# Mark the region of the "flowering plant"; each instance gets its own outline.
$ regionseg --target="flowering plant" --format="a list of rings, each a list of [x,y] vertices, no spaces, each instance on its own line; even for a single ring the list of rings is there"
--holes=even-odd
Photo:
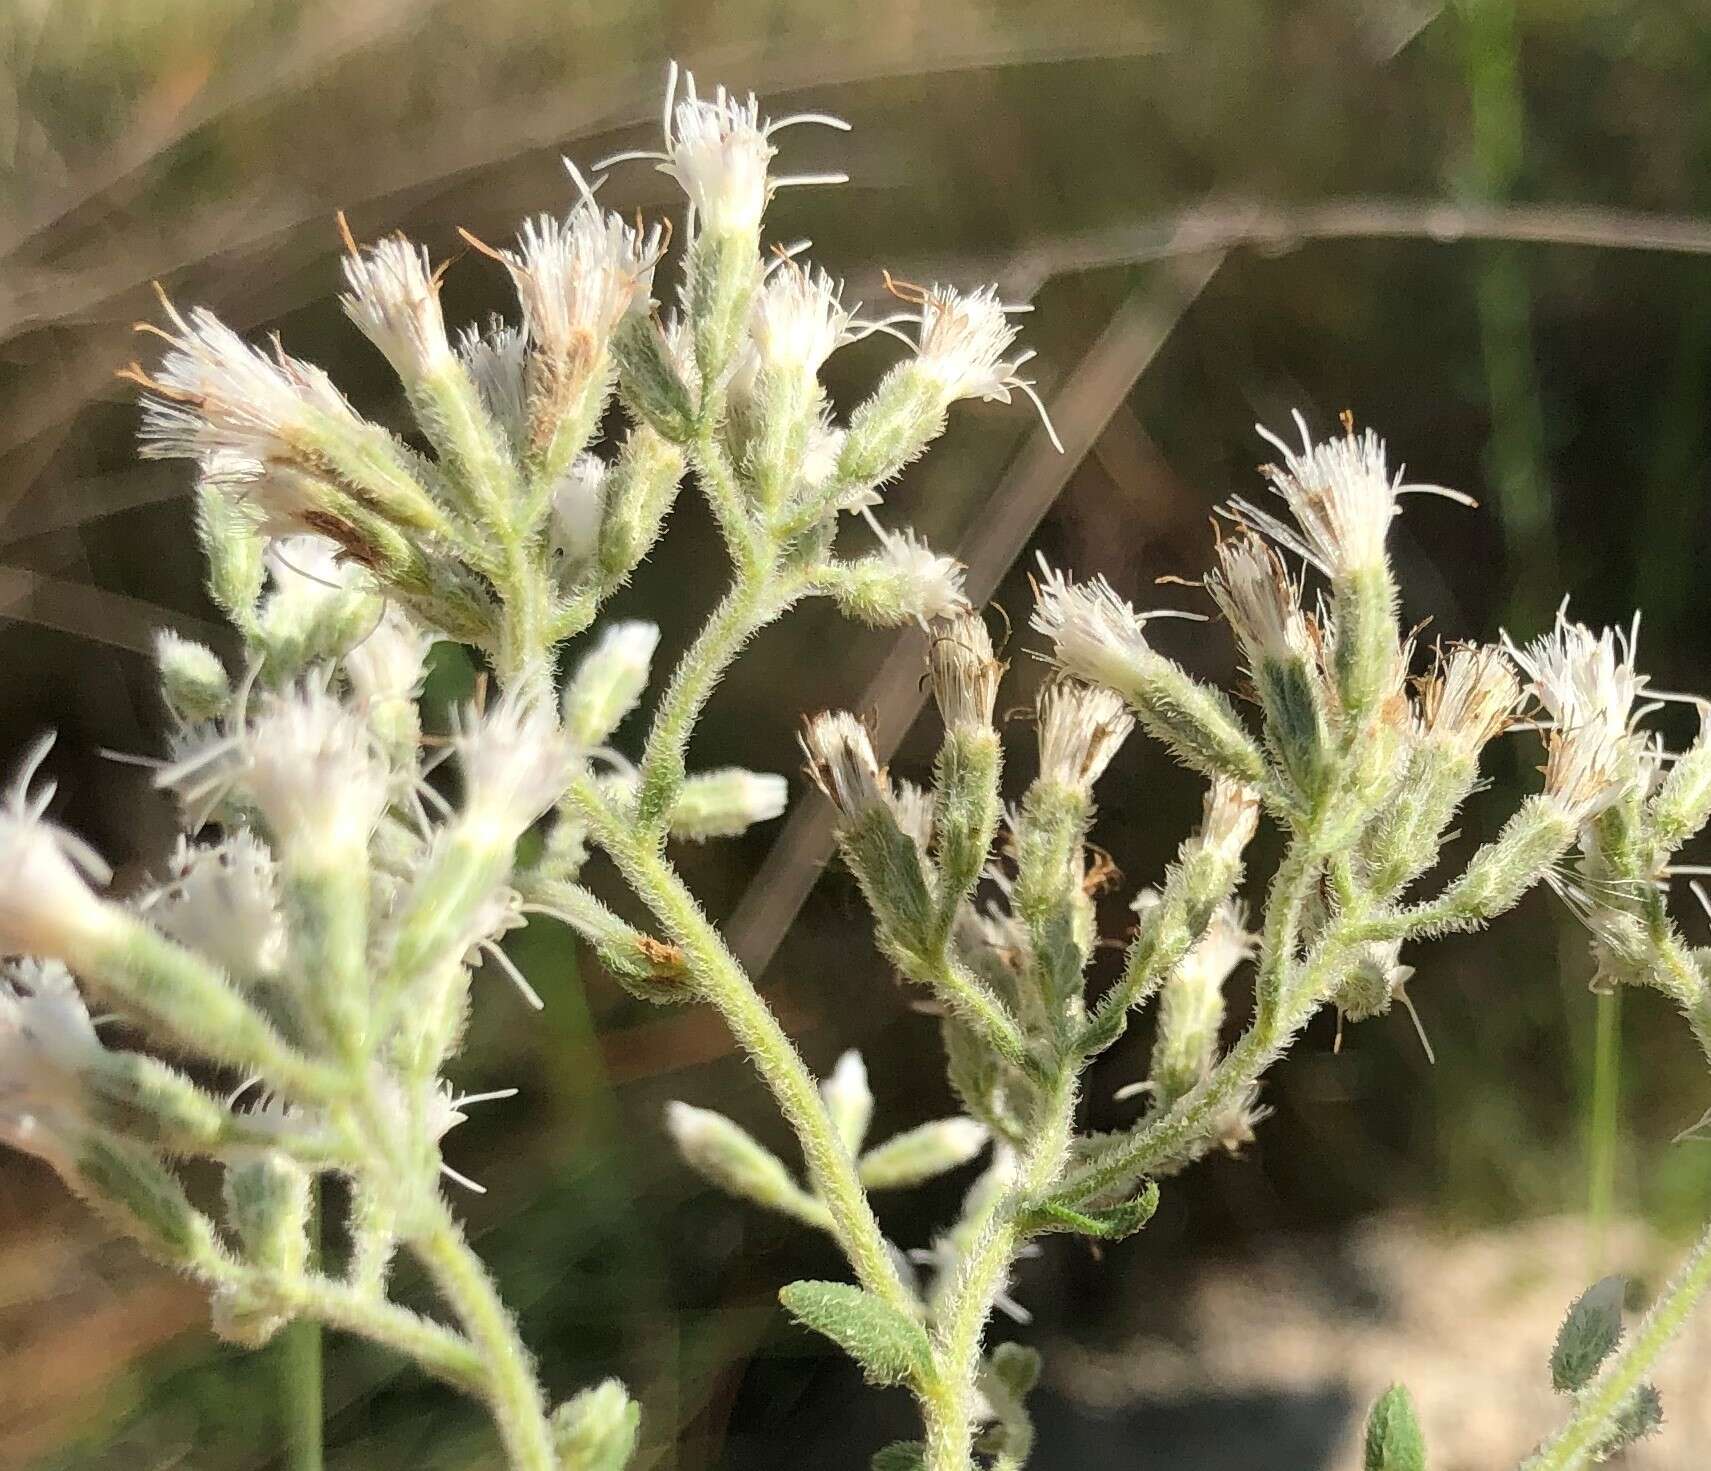
[[[1241,647],[1261,726],[1151,645],[1149,620],[1109,587],[1041,566],[1033,624],[1056,671],[1037,699],[1037,772],[1006,807],[995,705],[1005,669],[952,561],[875,517],[882,489],[940,433],[956,401],[1034,396],[1009,308],[992,291],[898,286],[899,309],[869,320],[795,250],[761,253],[764,210],[777,188],[827,179],[773,173],[782,129],[842,122],[816,113],[767,122],[753,97],[703,96],[673,69],[661,151],[638,155],[680,184],[689,204],[673,310],[652,299],[668,238],[605,212],[580,172],[570,213],[531,219],[506,249],[471,240],[513,278],[522,320],[448,335],[428,253],[400,237],[347,248],[345,310],[401,379],[424,449],[362,418],[319,368],[245,343],[207,311],[166,308],[164,359],[130,374],[144,388],[144,453],[192,459],[209,589],[244,643],[237,678],[209,648],[163,634],[157,660],[173,733],[154,782],[176,800],[185,831],[159,885],[119,901],[98,854],[48,820],[39,746],[0,812],[0,948],[13,955],[0,994],[0,1136],[35,1153],[144,1248],[206,1285],[220,1335],[253,1346],[302,1317],[384,1343],[487,1406],[517,1471],[618,1471],[636,1448],[639,1409],[613,1380],[551,1406],[511,1318],[442,1190],[446,1136],[479,1101],[451,1083],[477,966],[490,957],[539,1005],[500,942],[539,915],[568,925],[636,996],[716,1008],[777,1102],[802,1148],[799,1173],[723,1116],[677,1102],[666,1122],[687,1163],[726,1191],[830,1235],[855,1279],[786,1285],[785,1309],[919,1402],[924,1438],[880,1450],[875,1467],[1013,1471],[1029,1458],[1035,1353],[988,1337],[1017,1263],[1053,1234],[1117,1240],[1144,1227],[1169,1176],[1253,1135],[1262,1076],[1322,1009],[1355,1023],[1407,1001],[1405,946],[1486,923],[1545,881],[1588,921],[1602,984],[1651,985],[1675,1001],[1711,1054],[1707,953],[1685,946],[1658,880],[1711,813],[1711,719],[1677,757],[1641,728],[1648,693],[1629,639],[1567,622],[1525,647],[1441,647],[1417,675],[1385,544],[1403,494],[1452,491],[1404,482],[1371,432],[1275,444],[1271,509],[1237,499],[1204,586]],[[943,734],[928,789],[892,779],[854,716],[814,714],[801,734],[810,776],[836,807],[840,850],[871,908],[882,955],[933,1001],[961,1114],[870,1144],[872,1096],[855,1052],[818,1081],[678,875],[668,845],[734,834],[783,810],[784,778],[741,770],[690,771],[687,750],[706,699],[754,632],[814,596],[871,625],[920,625]],[[1601,1283],[1569,1313],[1551,1367],[1573,1408],[1527,1466],[1559,1471],[1605,1455],[1658,1424],[1647,1368],[1711,1278],[1708,1237],[1623,1350],[1619,1300]],[[1096,784],[1137,725],[1207,782],[1203,818],[1157,886],[1139,895],[1117,978],[1091,990],[1103,871],[1088,843]],[[665,685],[639,752],[614,743],[648,686],[656,629],[597,617],[653,546],[687,469],[708,501],[733,567],[732,583]],[[1516,723],[1545,733],[1543,784],[1459,873],[1420,895],[1490,741]],[[443,749],[459,776],[456,802],[441,793],[417,703],[429,646],[444,639],[479,652],[495,693],[458,714]],[[1151,1004],[1156,1036],[1133,1127],[1085,1136],[1075,1123],[1086,1069]],[[985,1156],[958,1216],[929,1247],[903,1253],[882,1233],[871,1201]],[[878,331],[909,349],[840,425],[819,378],[834,351]],[[1420,1471],[1425,1451],[1407,1394],[1394,1390],[1368,1422],[1368,1471]],[[347,1251],[328,1266],[308,1249],[316,1180],[348,1185]],[[1262,817],[1287,838],[1254,931],[1236,894]],[[598,851],[653,916],[654,934],[619,919],[582,880]],[[397,1252],[419,1258],[443,1300],[444,1317],[413,1312],[389,1295]],[[178,1161],[213,1159],[224,1178],[219,1220],[186,1193]],[[1224,1045],[1229,978],[1253,965],[1254,1009],[1238,1041]],[[846,515],[866,521],[873,548],[841,558],[834,547]],[[629,426],[614,445],[600,438],[614,394]],[[102,1036],[84,997],[97,997],[126,1045]],[[242,1085],[226,1100],[204,1084],[219,1073]]]

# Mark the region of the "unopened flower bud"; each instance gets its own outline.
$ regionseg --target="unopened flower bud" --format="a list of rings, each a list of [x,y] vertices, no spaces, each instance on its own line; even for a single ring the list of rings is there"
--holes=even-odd
[[[1089,793],[1133,728],[1134,722],[1121,696],[1111,690],[1060,680],[1043,690],[1038,705],[1041,780]]]
[[[784,777],[769,773],[757,773],[734,767],[692,775],[683,784],[671,811],[670,830],[674,837],[694,841],[738,835],[754,825],[773,820],[783,813],[788,802],[788,785]]]
[[[724,1191],[772,1210],[801,1218],[820,1218],[825,1209],[802,1191],[782,1162],[732,1121],[715,1112],[674,1101],[666,1109],[666,1125],[687,1165]]]
[[[953,558],[937,554],[911,529],[879,532],[880,552],[844,565],[831,590],[843,613],[875,627],[890,627],[913,621],[925,627],[930,620],[953,617],[968,612],[968,603],[963,590],[964,568]]]
[[[185,638],[168,629],[160,629],[155,635],[155,658],[160,677],[163,697],[173,717],[184,724],[195,724],[218,719],[225,711],[232,696],[226,669],[216,653],[205,645]]]
[[[594,647],[582,659],[564,691],[563,704],[566,733],[580,748],[593,748],[602,745],[636,706],[648,682],[652,659],[659,641],[659,628],[651,623],[628,621],[607,625]]]
[[[641,1410],[617,1379],[610,1379],[580,1392],[554,1410],[550,1423],[556,1466],[562,1471],[626,1471],[637,1445]]]
[[[307,1225],[311,1207],[311,1182],[309,1174],[300,1164],[280,1152],[271,1151],[227,1166],[222,1187],[228,1218],[250,1263],[271,1273],[292,1276],[302,1272],[308,1261]]]
[[[1627,1283],[1621,1276],[1608,1276],[1593,1284],[1572,1305],[1558,1333],[1551,1355],[1552,1386],[1560,1393],[1571,1394],[1583,1389],[1618,1345],[1623,1335],[1622,1314]]]
[[[1226,901],[1215,910],[1202,935],[1166,978],[1160,994],[1157,1033],[1151,1059],[1150,1080],[1158,1107],[1166,1107],[1206,1077],[1216,1059],[1225,1011],[1224,986],[1234,969],[1252,954],[1255,938],[1247,932],[1242,911],[1234,901]]]
[[[1399,962],[1400,941],[1370,943],[1361,947],[1351,967],[1339,985],[1334,998],[1338,1008],[1348,1020],[1357,1022],[1388,1013],[1415,972],[1415,968]]]
[[[832,1072],[820,1084],[822,1099],[844,1146],[852,1155],[857,1152],[866,1136],[872,1117],[874,1101],[868,1080],[867,1069],[859,1052],[851,1049],[840,1056]]]
[[[986,1126],[971,1118],[955,1117],[925,1123],[886,1140],[863,1155],[857,1165],[862,1185],[869,1190],[906,1189],[965,1165],[979,1154],[991,1136]]]

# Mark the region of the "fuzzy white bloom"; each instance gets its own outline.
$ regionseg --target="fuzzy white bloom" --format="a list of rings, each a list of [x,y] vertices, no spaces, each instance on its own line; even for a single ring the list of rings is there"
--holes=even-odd
[[[690,203],[694,223],[714,234],[755,234],[774,190],[791,185],[844,182],[842,173],[777,177],[769,176],[769,167],[777,152],[770,139],[783,128],[811,122],[847,131],[849,124],[830,115],[806,113],[771,121],[761,119],[758,101],[752,93],[741,99],[719,86],[710,99],[698,96],[694,76],[671,62],[663,113],[664,151],[631,151],[603,160],[598,167],[632,158],[654,160],[659,171],[676,180]],[[680,75],[685,96],[677,97]]]
[[[602,212],[588,195],[564,218],[543,214],[525,222],[516,249],[498,253],[511,274],[523,311],[526,336],[538,349],[559,362],[585,366],[633,307],[647,308],[653,271],[663,248],[659,227],[644,233],[615,214]]]
[[[491,832],[496,843],[512,843],[561,797],[580,763],[576,745],[558,723],[550,707],[508,695],[479,715],[464,711],[452,736],[465,787],[460,818],[464,826]]]
[[[869,1190],[907,1189],[967,1164],[984,1149],[991,1136],[987,1126],[971,1118],[959,1116],[927,1122],[876,1145],[858,1161],[861,1184]]]
[[[28,961],[13,966],[0,981],[0,1141],[43,1158],[68,1178],[73,1172],[78,1137],[88,1125],[81,1075],[100,1062],[104,1049],[70,973],[57,964]]]
[[[806,269],[793,260],[784,259],[773,269],[755,299],[749,332],[759,368],[782,375],[815,376],[831,353],[851,339],[851,327],[856,309],[844,306],[841,299],[842,281],[835,281],[821,268]]]
[[[1294,528],[1240,497],[1231,502],[1241,516],[1330,576],[1337,577],[1358,569],[1383,566],[1389,523],[1399,511],[1398,498],[1407,493],[1431,493],[1471,505],[1472,498],[1441,486],[1405,483],[1400,469],[1393,474],[1388,467],[1384,442],[1369,430],[1356,434],[1346,415],[1344,435],[1314,444],[1302,414],[1293,415],[1302,440],[1297,450],[1261,425],[1255,430],[1283,455],[1283,464],[1264,467],[1264,474],[1295,520]]]
[[[1239,901],[1227,898],[1214,911],[1201,937],[1179,963],[1177,973],[1199,989],[1216,992],[1241,963],[1254,953],[1257,937],[1247,930],[1245,913]]]
[[[350,290],[339,298],[345,312],[389,362],[407,385],[445,369],[453,358],[439,299],[439,274],[432,266],[426,249],[397,234],[360,249],[346,232],[348,251],[342,267]]]
[[[1629,731],[1649,678],[1636,670],[1638,619],[1627,633],[1608,628],[1596,636],[1585,626],[1568,620],[1565,605],[1559,610],[1552,630],[1521,648],[1508,641],[1509,652],[1529,678],[1528,690],[1560,730],[1595,725],[1615,736]]]
[[[357,702],[369,709],[395,701],[415,700],[425,676],[427,658],[436,638],[394,605],[388,604],[371,630],[343,656],[342,664]]]
[[[845,819],[853,819],[877,805],[889,805],[893,799],[890,783],[875,754],[867,728],[851,714],[840,712],[823,712],[805,720],[799,737],[811,779],[833,802]]]
[[[966,398],[1009,403],[1013,391],[1021,392],[1033,403],[1056,449],[1064,449],[1032,379],[1021,378],[1019,370],[1037,354],[1031,349],[1007,357],[1020,330],[1009,319],[1012,314],[1029,308],[1004,305],[991,285],[967,293],[939,284],[924,288],[886,279],[892,291],[917,309],[901,319],[917,324],[915,369],[931,383],[943,406]]]
[[[367,574],[360,566],[341,558],[341,547],[331,539],[311,532],[271,538],[263,557],[275,592],[315,601],[347,592],[367,581]]]
[[[1030,626],[1053,641],[1051,660],[1064,672],[1090,682],[1118,689],[1131,688],[1144,668],[1161,658],[1145,638],[1145,624],[1156,617],[1194,617],[1176,610],[1158,610],[1142,614],[1117,594],[1103,576],[1078,584],[1049,566],[1042,553],[1038,560],[1040,575],[1033,583],[1036,603]]]
[[[896,610],[925,626],[930,620],[950,618],[969,611],[969,604],[964,591],[964,568],[956,559],[935,552],[915,531],[906,527],[896,531],[877,530],[880,543],[879,561],[895,582]]]
[[[0,803],[0,952],[51,957],[71,961],[113,934],[120,911],[97,896],[90,885],[106,885],[112,870],[89,845],[75,835],[45,820],[44,814],[56,791],[54,783],[47,783],[32,797],[28,787],[52,745],[51,735],[40,740],[26,756],[19,775]]]
[[[1205,585],[1235,634],[1251,667],[1266,661],[1288,662],[1309,661],[1315,656],[1307,620],[1300,607],[1300,586],[1289,576],[1278,554],[1256,534],[1244,532],[1220,542],[1216,549],[1218,568],[1207,576]]]
[[[1506,651],[1496,646],[1462,645],[1439,657],[1436,669],[1421,682],[1417,728],[1423,738],[1447,742],[1473,754],[1503,731],[1511,721],[1522,690]]]
[[[1060,680],[1047,687],[1039,696],[1038,711],[1041,780],[1090,792],[1135,725],[1123,699],[1112,690]]]
[[[285,956],[287,934],[279,911],[275,864],[269,850],[253,833],[239,827],[216,844],[195,845],[181,835],[172,858],[168,881],[142,898],[137,907],[161,932],[216,963],[233,979],[244,982],[270,977],[279,971]]]
[[[874,1103],[865,1063],[858,1051],[851,1049],[842,1053],[832,1071],[819,1085],[821,1095],[845,1148],[853,1154],[860,1148],[870,1126]]]
[[[307,853],[331,854],[365,848],[388,803],[389,770],[364,722],[332,693],[323,678],[313,678],[293,688],[263,695],[255,712],[237,728],[212,732],[192,744],[179,758],[156,771],[155,786],[174,790],[189,812],[204,814],[233,794],[257,810],[276,845]]]
[[[606,503],[608,466],[597,454],[585,452],[578,455],[556,480],[551,493],[551,536],[554,549],[571,568],[590,562],[597,552]]]
[[[521,442],[526,422],[525,366],[528,344],[523,330],[506,322],[495,313],[490,319],[486,330],[470,325],[459,332],[457,351],[464,367],[474,382],[490,415],[516,443]]]
[[[646,688],[660,635],[657,625],[640,621],[621,621],[606,626],[592,650],[584,656],[563,692],[563,714],[567,731],[578,747],[596,748],[606,741],[637,704]]]
[[[828,414],[823,414],[809,429],[800,472],[802,482],[808,490],[817,489],[830,481],[836,472],[848,433],[834,424]],[[875,490],[864,489],[861,501],[845,504],[841,508],[845,510],[880,504],[881,498]]]
[[[1544,791],[1578,827],[1616,803],[1641,776],[1639,744],[1625,734],[1614,734],[1599,725],[1591,723],[1572,728],[1560,728],[1548,733]]]
[[[204,459],[209,474],[232,484],[246,483],[296,456],[301,441],[319,426],[335,432],[357,429],[362,422],[325,372],[276,348],[272,356],[250,346],[206,308],[193,308],[187,316],[162,301],[175,331],[163,334],[172,347],[153,376],[134,368],[130,373],[145,389],[140,452],[146,457]]]

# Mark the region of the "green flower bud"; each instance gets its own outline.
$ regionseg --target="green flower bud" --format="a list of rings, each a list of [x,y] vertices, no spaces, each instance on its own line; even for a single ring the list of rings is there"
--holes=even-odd
[[[305,1169],[287,1156],[273,1151],[228,1165],[224,1174],[223,1192],[228,1218],[251,1264],[288,1279],[301,1273],[307,1265],[309,1249],[307,1230],[312,1200],[311,1177]]]
[[[753,772],[734,767],[690,776],[681,787],[671,812],[670,829],[672,836],[691,841],[739,835],[752,826],[775,819],[783,813],[788,801],[788,785],[783,776]]]
[[[226,712],[231,698],[231,688],[224,666],[213,650],[202,644],[186,639],[167,629],[157,630],[155,641],[155,657],[160,676],[163,697],[172,716],[183,724],[190,725],[217,720]]]
[[[899,1134],[874,1147],[861,1157],[857,1167],[863,1186],[870,1191],[908,1188],[965,1165],[979,1154],[991,1137],[986,1126],[973,1119],[958,1117],[929,1122]]]
[[[607,625],[595,647],[584,656],[563,693],[564,732],[577,747],[586,749],[602,745],[637,704],[648,682],[652,658],[659,642],[658,626],[636,620]]]
[[[859,1150],[866,1136],[872,1117],[874,1102],[868,1081],[867,1070],[859,1052],[852,1049],[841,1055],[831,1074],[820,1083],[822,1099],[844,1146],[853,1155]]]
[[[1622,1313],[1627,1283],[1621,1276],[1608,1276],[1593,1284],[1571,1306],[1557,1334],[1550,1358],[1552,1385],[1559,1393],[1572,1394],[1584,1388],[1620,1343],[1623,1333]]]
[[[582,1391],[553,1411],[550,1426],[558,1471],[623,1471],[634,1454],[639,1434],[640,1408],[617,1379],[609,1379],[596,1386]]]
[[[737,1197],[816,1226],[824,1226],[828,1218],[824,1206],[800,1188],[782,1162],[732,1121],[717,1113],[675,1101],[667,1106],[666,1126],[686,1163],[711,1183]]]
[[[1363,1471],[1427,1471],[1424,1440],[1409,1393],[1402,1385],[1394,1385],[1375,1403],[1367,1421],[1364,1444]]]

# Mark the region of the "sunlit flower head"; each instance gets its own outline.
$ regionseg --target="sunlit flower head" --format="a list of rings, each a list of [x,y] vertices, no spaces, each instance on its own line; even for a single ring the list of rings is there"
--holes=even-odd
[[[1103,576],[1076,584],[1064,573],[1052,568],[1041,553],[1038,559],[1039,575],[1033,581],[1036,603],[1030,625],[1053,642],[1049,659],[1065,672],[1088,682],[1127,690],[1149,663],[1161,658],[1146,641],[1145,626],[1152,618],[1195,618],[1199,616],[1169,609],[1141,613],[1118,595]]]
[[[1423,738],[1447,741],[1473,754],[1504,730],[1513,719],[1521,691],[1510,657],[1499,647],[1488,645],[1459,645],[1439,655],[1436,667],[1420,682],[1417,724]]]
[[[275,864],[266,846],[246,829],[237,828],[216,844],[196,844],[180,836],[165,883],[142,898],[137,907],[155,926],[180,943],[215,962],[231,977],[243,983],[273,975],[284,961],[286,942],[284,923],[279,911]]]
[[[68,1176],[75,1162],[78,1138],[88,1125],[82,1072],[99,1061],[104,1050],[71,975],[56,962],[16,961],[0,979],[0,1141],[40,1156]]]
[[[56,791],[54,783],[45,783],[32,795],[30,787],[53,742],[48,735],[27,753],[18,776],[0,804],[0,952],[58,958],[73,964],[91,942],[98,942],[112,931],[115,910],[96,895],[91,885],[106,885],[112,874],[107,864],[81,839],[45,819],[45,812]]]
[[[967,611],[969,606],[963,587],[964,569],[956,559],[937,553],[913,530],[905,527],[895,531],[879,530],[880,557],[895,579],[898,604],[904,614],[924,626],[931,620],[952,617]]]
[[[598,167],[630,159],[648,159],[679,184],[690,204],[694,227],[715,234],[756,234],[768,203],[776,189],[795,185],[846,182],[842,172],[773,177],[768,170],[777,153],[772,137],[789,126],[811,123],[848,131],[847,122],[823,113],[802,113],[775,120],[762,119],[755,94],[740,98],[720,85],[709,98],[700,97],[692,74],[681,70],[675,61],[670,64],[663,113],[664,149],[628,151],[603,160]]]
[[[1280,557],[1259,535],[1245,529],[1220,541],[1216,549],[1217,566],[1204,583],[1234,632],[1251,667],[1267,661],[1306,661],[1314,656],[1313,642],[1301,603],[1300,587],[1289,575]]]
[[[513,842],[563,795],[581,761],[574,744],[560,726],[551,705],[508,694],[480,714],[466,709],[459,718],[452,738],[463,780],[462,822],[492,828],[496,841]]]
[[[1293,517],[1293,526],[1239,497],[1231,503],[1239,515],[1333,578],[1358,569],[1383,566],[1389,525],[1398,512],[1398,497],[1408,493],[1431,493],[1471,505],[1471,497],[1436,485],[1405,483],[1401,470],[1389,471],[1384,443],[1370,429],[1357,434],[1345,415],[1345,434],[1314,443],[1301,413],[1293,415],[1302,440],[1297,450],[1263,426],[1256,431],[1283,456],[1282,464],[1264,466],[1264,474]]]
[[[339,298],[347,315],[390,362],[399,377],[409,384],[445,368],[453,358],[439,299],[439,273],[433,269],[426,249],[397,234],[360,249],[346,228],[347,253],[342,268],[350,290]]]
[[[1070,681],[1055,681],[1041,693],[1038,703],[1038,715],[1041,779],[1089,792],[1134,727],[1134,719],[1122,698],[1111,690]]]
[[[842,284],[818,268],[806,268],[785,257],[770,271],[754,302],[749,333],[759,367],[766,372],[806,376],[816,374],[833,351],[851,339],[856,307],[846,307],[841,300]]]

